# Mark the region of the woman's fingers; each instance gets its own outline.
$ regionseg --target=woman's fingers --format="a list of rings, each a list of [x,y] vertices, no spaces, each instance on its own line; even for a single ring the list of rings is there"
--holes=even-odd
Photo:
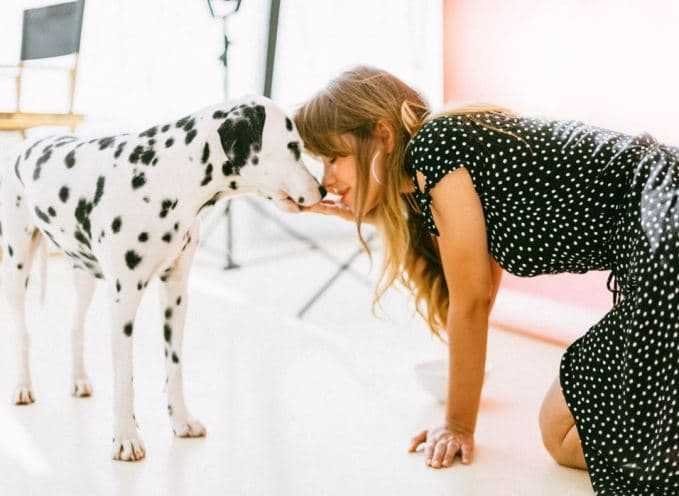
[[[431,442],[432,441],[427,441],[425,445],[424,455],[425,461],[425,465],[430,465],[434,453],[435,443]]]
[[[469,443],[463,443],[461,447],[462,462],[463,464],[467,464],[471,463],[472,459],[473,451],[473,445]]]
[[[447,440],[441,439],[435,445],[433,456],[432,460],[430,465],[435,468],[439,468],[440,467],[447,450]]]
[[[443,467],[447,467],[453,464],[455,456],[459,448],[459,444],[453,439],[447,440],[446,452],[442,464]]]
[[[411,440],[411,444],[408,450],[410,452],[415,452],[419,446],[421,444],[425,442],[427,437],[427,431],[425,430],[414,436]]]

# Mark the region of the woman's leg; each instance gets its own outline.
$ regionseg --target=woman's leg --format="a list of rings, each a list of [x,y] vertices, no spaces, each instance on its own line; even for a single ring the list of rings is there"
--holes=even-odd
[[[576,428],[574,419],[566,403],[562,393],[558,375],[547,392],[542,404],[539,415],[539,424],[544,445],[547,450],[554,460],[561,465],[568,467],[586,470],[586,465],[579,435]]]

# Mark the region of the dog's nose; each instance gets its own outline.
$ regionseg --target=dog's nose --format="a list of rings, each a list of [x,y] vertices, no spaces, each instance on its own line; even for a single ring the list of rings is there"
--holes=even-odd
[[[327,191],[321,184],[319,187],[319,191],[322,199],[327,195]]]

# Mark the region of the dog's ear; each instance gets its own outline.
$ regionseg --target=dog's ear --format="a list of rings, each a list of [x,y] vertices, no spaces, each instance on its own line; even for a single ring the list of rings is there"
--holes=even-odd
[[[226,118],[218,129],[222,147],[228,159],[222,167],[224,175],[231,175],[238,174],[241,167],[246,164],[252,151],[258,152],[262,145],[262,137],[266,116],[265,106],[254,104],[242,104],[234,107],[225,113],[218,111],[212,116],[216,118]]]

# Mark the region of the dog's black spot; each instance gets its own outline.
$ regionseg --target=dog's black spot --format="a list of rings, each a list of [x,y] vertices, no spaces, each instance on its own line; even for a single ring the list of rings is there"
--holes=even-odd
[[[40,175],[42,165],[50,158],[51,154],[51,149],[47,148],[43,153],[37,160],[33,175],[33,179],[34,181],[38,179]]]
[[[206,167],[205,171],[205,175],[203,179],[199,185],[204,186],[208,184],[212,181],[212,175],[213,167],[211,163],[209,163]]]
[[[140,291],[142,289],[143,285],[141,281],[138,281],[137,288]]]
[[[139,160],[141,156],[144,151],[144,148],[140,145],[136,145],[129,157],[130,164],[131,163],[137,163]]]
[[[172,333],[172,329],[169,324],[165,323],[164,326],[164,337],[165,341],[169,343],[171,341]]]
[[[82,227],[87,235],[88,238],[91,239],[91,229],[89,217],[89,213],[91,212],[92,204],[88,202],[85,198],[80,198],[77,206],[74,213],[75,217],[78,222]]]
[[[19,263],[17,265],[17,269],[20,270],[22,270],[23,266],[23,264]]]
[[[295,141],[288,143],[287,148],[292,152],[294,156],[296,161],[299,161],[301,154],[299,144],[299,142]]]
[[[173,227],[175,231],[178,231],[179,227],[179,223],[177,222],[176,222]]]
[[[192,140],[196,137],[197,133],[198,132],[194,129],[192,129],[186,134],[185,139],[185,143],[186,145],[190,144]]]
[[[93,201],[93,205],[96,206],[99,202],[104,192],[105,177],[103,176],[99,176],[97,180],[95,194]]]
[[[167,243],[171,242],[172,237],[171,233],[167,232],[160,238],[165,242]]]
[[[144,202],[148,203],[150,202],[150,198],[146,196],[144,196],[143,199]]]
[[[180,296],[178,296],[176,300],[176,304],[178,307],[181,303],[182,297]]]
[[[151,127],[139,134],[139,136],[143,137],[147,137],[151,138],[156,135],[157,131],[158,131],[157,126],[152,126],[154,127]]]
[[[11,258],[13,255],[13,250],[12,246],[8,244],[8,253]]]
[[[174,209],[176,207],[177,201],[176,199],[174,202],[170,199],[164,199],[161,204],[161,210],[159,216],[162,218],[166,217],[170,209]]]
[[[133,323],[131,322],[127,322],[129,323],[126,323],[123,329],[124,334],[129,337],[132,335],[133,329]]]
[[[146,242],[148,239],[148,234],[147,232],[143,232],[139,234],[138,239],[141,242]]]
[[[290,120],[287,116],[285,120],[286,124],[286,128],[288,131],[292,131],[293,129],[293,125],[291,120]]]
[[[121,291],[121,285],[119,279],[116,279],[116,291],[119,292]]]
[[[50,219],[49,218],[39,207],[35,206],[34,210],[36,214],[42,221],[46,223],[50,223]]]
[[[98,144],[99,142],[99,150],[103,150],[113,145],[115,140],[115,137],[107,137],[99,139]]]
[[[162,132],[166,132],[170,129],[170,125],[168,124],[166,124],[162,126],[161,130]]]
[[[165,319],[169,319],[173,316],[172,315],[173,312],[171,307],[167,307],[164,314],[165,315]]]
[[[0,222],[0,236],[2,236],[2,225]]]
[[[75,164],[75,150],[72,150],[66,154],[64,161],[67,168],[72,168]]]
[[[195,123],[195,118],[192,117],[192,118],[187,121],[182,127],[184,131],[189,132],[194,129]]]
[[[40,143],[44,141],[44,139],[40,139],[34,143],[25,151],[24,160],[28,159],[30,155],[32,150]]]
[[[120,230],[122,223],[121,217],[117,215],[112,222],[111,227],[113,233],[118,233]]]
[[[222,166],[222,171],[225,176],[229,176],[237,174],[237,172],[233,164],[234,163],[229,160],[225,161]]]
[[[191,116],[189,115],[178,120],[175,124],[176,127],[178,128],[182,128],[188,123],[191,118]]]
[[[89,240],[84,236],[80,230],[76,230],[75,234],[74,235],[75,239],[89,248],[91,248],[91,246]]]
[[[114,158],[119,158],[122,153],[124,148],[126,144],[124,141],[119,143],[116,150],[114,154]]]
[[[210,153],[209,146],[210,145],[206,142],[203,149],[201,160],[202,163],[204,164],[208,161]]]
[[[141,157],[142,162],[146,165],[149,165],[154,158],[155,158],[155,152],[151,149],[144,151]]]
[[[236,190],[238,188],[237,183],[236,181],[232,181],[229,183],[229,187],[234,190]]]
[[[133,176],[131,183],[133,189],[137,189],[144,185],[146,182],[145,174],[142,172],[138,174]]]
[[[59,196],[60,200],[64,203],[66,203],[69,197],[69,188],[66,186],[62,186],[59,192]]]
[[[218,110],[213,113],[213,118],[216,119],[222,119],[227,117],[229,113],[221,111]]]
[[[258,165],[259,161],[259,160],[258,156],[253,156],[251,159],[251,163],[254,165]]]
[[[98,279],[102,279],[104,278],[103,274],[102,274],[98,272],[94,274],[94,277]]]
[[[265,108],[261,105],[243,105],[238,107],[240,115],[236,118],[227,118],[218,129],[218,132],[223,150],[230,159],[232,166],[228,167],[223,166],[223,172],[227,175],[238,174],[241,167],[246,164],[254,144],[261,147],[263,129],[264,127],[266,116]]]
[[[219,199],[222,194],[221,192],[217,192],[207,201],[202,205],[201,205],[196,213],[197,214],[204,208],[214,205],[218,199]]]
[[[29,281],[29,277],[28,275],[25,279],[25,282],[24,285],[26,289],[28,286]]]
[[[51,217],[55,217],[56,216],[56,212],[54,208],[51,206],[49,207],[48,208],[48,213]]]
[[[153,165],[151,166],[155,166],[158,162],[158,158],[156,158],[158,157],[154,158],[151,164]]]
[[[179,359],[175,352],[173,352],[172,355],[172,359],[173,363],[178,363],[179,361]]]
[[[17,178],[18,178],[22,185],[24,185],[23,180],[22,180],[20,175],[19,168],[21,157],[20,155],[19,155],[16,160],[14,168],[15,174]]]
[[[128,250],[125,255],[125,260],[127,265],[130,270],[134,270],[135,267],[141,262],[142,258],[133,250]]]
[[[172,146],[174,142],[174,139],[172,138],[168,138],[165,142],[165,147],[168,148]]]

